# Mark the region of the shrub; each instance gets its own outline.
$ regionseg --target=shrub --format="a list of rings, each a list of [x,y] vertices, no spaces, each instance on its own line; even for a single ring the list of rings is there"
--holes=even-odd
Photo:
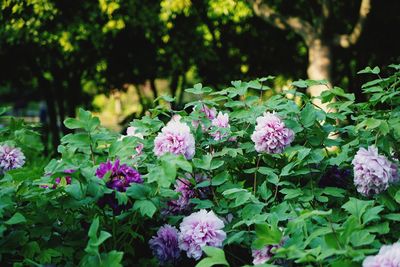
[[[77,118],[65,119],[65,127],[76,131],[63,137],[59,148],[60,158],[51,160],[40,175],[32,165],[32,158],[27,158],[26,168],[5,171],[0,181],[0,260],[3,264],[16,266],[48,264],[64,266],[142,266],[173,263],[177,266],[204,266],[221,265],[240,266],[253,263],[263,263],[268,266],[359,266],[368,255],[376,255],[381,247],[396,243],[400,235],[400,191],[397,185],[400,129],[400,65],[391,65],[395,73],[385,78],[379,77],[379,69],[367,68],[360,72],[378,76],[361,87],[369,98],[368,102],[356,103],[354,96],[337,87],[323,93],[320,98],[331,110],[326,112],[313,104],[312,100],[301,90],[324,81],[299,80],[293,83],[290,89],[266,99],[262,93],[269,90],[272,77],[257,79],[249,82],[235,81],[229,87],[219,91],[197,84],[186,91],[195,95],[198,100],[188,103],[183,111],[170,110],[166,104],[171,98],[161,96],[158,107],[139,120],[132,121],[127,136],[122,136],[101,127],[99,119],[80,109]],[[14,133],[16,145],[27,155],[39,145],[29,140],[34,136],[29,130],[21,135]],[[396,267],[396,253],[381,251],[378,257],[369,257],[367,263],[390,261]]]

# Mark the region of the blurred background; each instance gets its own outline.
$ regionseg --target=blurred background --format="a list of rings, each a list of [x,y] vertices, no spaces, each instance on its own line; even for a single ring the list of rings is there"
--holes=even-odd
[[[162,95],[169,95],[177,98],[172,108],[181,108],[188,99],[183,90],[199,82],[218,89],[228,86],[231,80],[246,80],[271,75],[276,76],[274,83],[275,90],[284,90],[291,81],[299,79],[327,79],[331,85],[341,87],[356,94],[358,100],[363,100],[359,90],[364,78],[355,74],[366,66],[384,66],[399,62],[400,0],[299,0],[295,1],[271,0],[102,0],[81,1],[61,0],[1,0],[0,27],[0,106],[11,106],[10,114],[42,124],[44,137],[50,151],[58,145],[60,137],[68,132],[61,122],[67,117],[74,117],[79,106],[97,113],[104,125],[120,132],[131,119],[139,117],[155,105],[153,100]]]

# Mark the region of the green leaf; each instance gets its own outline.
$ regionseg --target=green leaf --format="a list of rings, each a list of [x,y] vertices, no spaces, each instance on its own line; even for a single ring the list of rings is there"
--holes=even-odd
[[[117,250],[113,250],[109,252],[101,255],[102,260],[101,267],[122,267],[123,265],[121,264],[123,257],[124,252],[115,251]]]
[[[367,208],[372,206],[374,202],[375,201],[365,201],[350,197],[350,200],[343,205],[342,208],[346,210],[348,212],[353,215],[361,222],[361,218],[364,213],[365,213]]]
[[[150,190],[147,185],[144,184],[132,183],[128,188],[126,192],[126,194],[134,199],[146,199],[150,191]]]
[[[253,247],[257,249],[260,249],[267,245],[279,244],[281,241],[282,237],[282,233],[278,228],[277,226],[270,226],[266,224],[256,224],[255,228],[256,232],[257,238],[253,243]]]
[[[283,194],[285,194],[285,200],[292,199],[303,195],[303,192],[300,188],[294,189],[285,188],[279,191]]]
[[[230,175],[228,171],[224,171],[216,175],[212,178],[211,185],[216,186],[218,186],[228,181],[230,177]]]
[[[211,169],[211,165],[212,157],[210,154],[205,154],[207,155],[203,155],[201,159],[195,158],[192,161],[195,167],[200,169],[209,170]]]
[[[149,200],[138,200],[134,202],[133,210],[139,210],[139,211],[142,216],[146,216],[150,218],[152,218],[157,209],[155,205]]]
[[[201,94],[208,93],[212,92],[212,89],[209,87],[202,87],[202,84],[200,83],[193,85],[193,88],[185,89],[186,92],[194,94]]]
[[[380,72],[380,68],[378,67],[374,67],[372,70],[371,67],[366,67],[366,68],[357,72],[357,74],[379,74]]]
[[[203,200],[196,198],[192,198],[191,200],[190,198],[190,203],[196,204],[195,208],[198,209],[208,209],[214,207],[214,203],[210,200],[207,199]]]
[[[223,250],[219,248],[207,246],[203,246],[202,249],[205,253],[207,257],[203,259],[198,263],[197,263],[196,267],[210,267],[216,265],[220,265],[229,266],[229,264],[227,261]]]
[[[308,103],[305,107],[301,112],[300,116],[300,120],[303,126],[307,128],[311,126],[315,123],[317,116],[316,111],[312,104]]]
[[[26,218],[20,213],[18,212],[14,214],[10,219],[5,222],[5,224],[9,225],[13,225],[26,222]]]
[[[374,241],[375,237],[375,236],[370,234],[368,231],[364,230],[359,230],[361,231],[356,231],[352,233],[350,237],[350,241],[353,245],[353,246],[357,247],[370,244]]]
[[[97,233],[99,225],[99,218],[97,217],[95,218],[94,218],[92,222],[88,232],[88,236],[91,238],[95,238],[97,237]]]

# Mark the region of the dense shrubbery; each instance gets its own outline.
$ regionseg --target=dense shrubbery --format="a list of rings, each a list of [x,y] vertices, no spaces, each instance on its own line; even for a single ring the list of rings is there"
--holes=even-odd
[[[294,81],[291,89],[264,101],[262,95],[273,77],[263,78],[248,82],[234,81],[230,87],[217,92],[198,84],[185,91],[198,95],[200,100],[188,103],[184,111],[171,111],[160,105],[140,120],[133,121],[126,136],[111,132],[100,126],[99,120],[86,111],[80,110],[77,118],[66,119],[65,126],[76,131],[63,137],[59,148],[60,158],[51,160],[42,171],[36,158],[42,149],[37,135],[21,123],[14,122],[0,133],[2,147],[20,147],[26,158],[24,167],[13,170],[0,165],[4,172],[0,181],[0,261],[2,266],[46,265],[59,266],[142,266],[162,264],[209,266],[217,264],[235,266],[258,264],[265,266],[354,266],[377,266],[384,261],[399,265],[400,246],[396,243],[400,236],[400,191],[397,185],[400,129],[400,65],[391,65],[396,74],[381,79],[378,68],[360,71],[378,77],[363,85],[362,90],[370,97],[368,102],[356,104],[354,96],[336,87],[323,93],[321,98],[332,109],[328,113],[314,105],[301,90],[324,81]],[[22,155],[6,152],[0,151],[0,160],[20,168]],[[157,101],[171,102],[170,97],[163,97]],[[379,256],[366,258],[377,253],[382,246]]]

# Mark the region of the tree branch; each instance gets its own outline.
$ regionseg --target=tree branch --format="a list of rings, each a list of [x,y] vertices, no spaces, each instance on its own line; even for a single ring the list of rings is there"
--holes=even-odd
[[[351,46],[356,44],[359,39],[364,28],[365,22],[370,12],[371,8],[371,0],[362,0],[361,3],[359,11],[359,16],[357,21],[354,27],[352,33],[348,34],[337,35],[334,40],[334,44],[339,45],[344,48],[347,48]]]
[[[292,30],[296,33],[300,35],[307,42],[305,43],[310,43],[315,36],[315,32],[311,24],[303,20],[298,17],[286,17],[282,15],[264,1],[260,0],[248,0],[252,7],[255,14],[267,22],[276,27],[283,30]]]

